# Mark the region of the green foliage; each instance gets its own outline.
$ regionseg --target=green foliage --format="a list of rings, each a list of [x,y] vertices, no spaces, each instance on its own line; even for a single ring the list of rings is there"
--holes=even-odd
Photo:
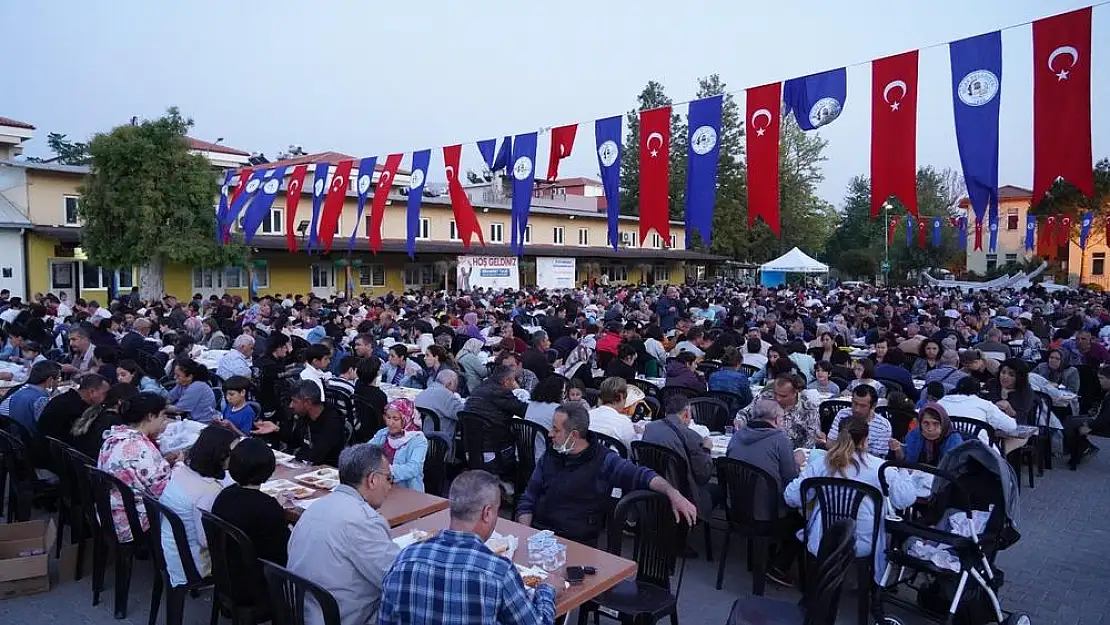
[[[89,144],[91,174],[82,187],[79,214],[82,221],[82,247],[93,261],[105,267],[128,267],[152,262],[217,267],[241,262],[246,251],[241,245],[217,245],[214,205],[218,196],[217,177],[206,159],[190,153],[184,137],[193,122],[182,117],[176,108],[170,108],[163,117],[133,125],[125,125],[95,136]]]
[[[836,262],[836,267],[846,276],[854,278],[869,279],[878,272],[879,266],[873,257],[867,250],[859,249],[848,249],[841,252],[835,256]]]
[[[820,165],[827,159],[822,153],[828,142],[815,133],[808,134],[801,129],[790,115],[783,119],[780,140],[780,208],[781,239],[770,241],[769,249],[765,248],[765,258],[770,259],[796,246],[810,253],[815,253],[823,248],[836,222],[835,207],[817,196],[817,185],[824,180]]]
[[[1088,199],[1073,184],[1061,179],[1056,181],[1043,198],[1031,205],[1030,212],[1036,215],[1053,215],[1063,213],[1073,213],[1093,211],[1102,215],[1110,211],[1110,159],[1104,157],[1094,166],[1094,196]]]
[[[48,161],[64,165],[87,165],[90,160],[87,143],[70,141],[65,134],[57,133],[48,133],[47,144],[54,155]],[[38,157],[28,157],[27,162],[44,162],[48,160]]]

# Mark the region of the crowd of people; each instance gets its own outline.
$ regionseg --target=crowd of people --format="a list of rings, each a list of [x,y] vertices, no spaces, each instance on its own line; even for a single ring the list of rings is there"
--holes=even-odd
[[[515,521],[596,546],[615,490],[657,490],[669,499],[677,517],[692,525],[724,502],[714,477],[709,431],[695,421],[690,398],[711,395],[727,405],[731,437],[725,456],[760,466],[775,478],[783,497],[766,518],[786,519],[770,577],[789,586],[801,547],[816,554],[819,532],[803,547],[793,536],[807,512],[798,487],[806,477],[839,476],[879,486],[878,469],[886,458],[936,465],[963,441],[952,418],[977,419],[1002,436],[1030,427],[1059,441],[1072,469],[1097,449],[1090,435],[1110,435],[1110,402],[1099,401],[1110,386],[1110,320],[1101,293],[1040,290],[962,292],[931,287],[763,288],[720,282],[680,286],[586,286],[572,291],[410,292],[342,299],[288,294],[245,300],[235,296],[142,302],[136,290],[104,306],[47,294],[26,303],[0,293],[1,360],[18,366],[0,372],[13,385],[0,405],[0,411],[33,439],[45,464],[45,436],[67,443],[136,490],[155,494],[185,521],[194,560],[205,574],[210,566],[198,510],[210,510],[244,530],[260,554],[321,585],[336,597],[344,623],[439,623],[443,615],[503,615],[501,622],[552,622],[556,592],[546,585],[531,595],[484,546],[510,493]],[[400,554],[378,509],[393,486],[424,491],[424,466],[431,436],[447,443],[447,461],[471,467],[450,482],[450,529]],[[338,467],[340,486],[305,512],[290,532],[278,502],[258,491],[275,471],[274,448],[308,463]],[[638,440],[666,447],[686,460],[687,475],[676,485],[628,458],[627,450]],[[530,420],[548,432],[535,446],[536,466],[522,493],[511,492],[518,454],[512,419]],[[184,417],[207,425],[187,453],[162,453],[157,442],[168,421]],[[911,504],[913,487],[897,470],[886,476],[893,506]],[[164,535],[172,584],[185,583],[172,535]],[[836,397],[851,403],[822,424],[820,403]],[[114,502],[119,540],[134,539],[120,501]],[[857,552],[879,554],[861,521]],[[474,426],[477,448],[464,449],[457,433]],[[454,596],[468,586],[483,592]]]

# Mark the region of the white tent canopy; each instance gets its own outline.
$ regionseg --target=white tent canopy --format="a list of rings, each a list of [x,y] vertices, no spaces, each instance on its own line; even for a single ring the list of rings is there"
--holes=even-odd
[[[788,252],[776,259],[762,265],[760,270],[771,272],[804,273],[825,273],[829,271],[828,266],[810,257],[795,246]]]

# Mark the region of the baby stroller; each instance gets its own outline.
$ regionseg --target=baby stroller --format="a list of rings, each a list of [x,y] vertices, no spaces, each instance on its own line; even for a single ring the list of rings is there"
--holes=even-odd
[[[890,535],[886,552],[887,560],[876,595],[874,620],[882,625],[901,625],[901,620],[883,614],[882,605],[886,603],[914,611],[934,621],[951,625],[997,623],[1004,625],[1028,624],[1031,620],[1024,614],[1003,612],[997,595],[1004,581],[1003,573],[994,564],[997,553],[1016,543],[1021,538],[1017,531],[1018,501],[1017,478],[1007,462],[979,440],[972,439],[961,444],[944,457],[939,467],[887,463],[879,473],[884,494],[888,493],[885,466],[897,466],[918,472],[912,477],[929,500],[900,513],[887,508],[885,526]],[[914,602],[898,594],[899,587],[912,589],[916,595]]]

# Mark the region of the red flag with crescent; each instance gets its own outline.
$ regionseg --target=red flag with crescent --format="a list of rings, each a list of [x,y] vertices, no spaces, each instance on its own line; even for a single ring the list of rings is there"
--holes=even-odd
[[[370,216],[371,220],[369,236],[370,250],[376,254],[381,247],[382,237],[382,223],[384,219],[384,211],[390,188],[403,157],[402,153],[388,155],[382,171],[376,184],[372,201]]]
[[[664,241],[669,241],[669,167],[671,106],[658,108],[640,112],[640,130],[639,147],[640,168],[639,191],[640,225],[639,230],[641,247],[646,246],[647,233],[654,228]]]
[[[974,228],[974,251],[982,251],[982,243],[983,223],[981,218],[976,217]]]
[[[888,245],[892,244],[895,232],[900,220],[899,216],[895,215],[890,220],[888,224],[887,239],[887,243]]]
[[[297,248],[295,229],[297,207],[300,199],[304,180],[307,170],[307,164],[301,164],[294,168],[287,184],[286,195],[285,227],[287,248],[289,252],[296,252]]]
[[[1070,215],[1064,213],[1057,221],[1058,228],[1056,238],[1057,246],[1067,246],[1070,242],[1072,226],[1073,221]]]
[[[926,248],[927,229],[928,223],[932,222],[929,220],[919,218],[917,221],[918,237],[918,248]]]
[[[551,181],[557,180],[558,175],[558,170],[561,159],[571,156],[576,134],[577,124],[572,124],[563,126],[556,127],[551,130],[551,143],[547,175],[546,180]]]
[[[746,90],[746,112],[747,118],[746,145],[748,172],[748,214],[749,228],[753,226],[756,218],[762,218],[776,236],[781,235],[780,220],[779,157],[780,151],[781,83],[774,83]]]
[[[328,188],[327,194],[322,209],[318,235],[325,252],[330,251],[333,238],[345,203],[350,174],[354,163],[353,159],[347,159],[341,161],[337,164]]]
[[[918,217],[918,202],[916,192],[916,129],[918,78],[918,51],[913,51],[872,61],[872,128],[870,164],[871,182],[871,218],[876,218],[883,204],[892,196],[897,197],[912,216]]]
[[[238,175],[239,177],[235,187],[231,192],[228,201],[228,206],[234,205],[236,199],[245,188],[247,183],[254,173],[254,169],[250,167],[246,167],[239,170]],[[230,231],[233,224],[227,223],[221,226],[223,243],[227,244],[230,239]]]
[[[1092,26],[1092,11],[1090,7],[1033,22],[1034,76],[1034,177],[1033,203],[1038,202],[1061,176],[1090,198],[1093,193],[1091,102]]]
[[[1107,245],[1110,245],[1110,215],[1105,216],[1105,241]]]
[[[478,237],[479,243],[484,246],[484,239],[481,227],[473,208],[457,174],[459,167],[461,155],[461,144],[443,147],[446,176],[448,180],[449,195],[459,237],[463,242],[465,248],[469,249],[474,235]]]

